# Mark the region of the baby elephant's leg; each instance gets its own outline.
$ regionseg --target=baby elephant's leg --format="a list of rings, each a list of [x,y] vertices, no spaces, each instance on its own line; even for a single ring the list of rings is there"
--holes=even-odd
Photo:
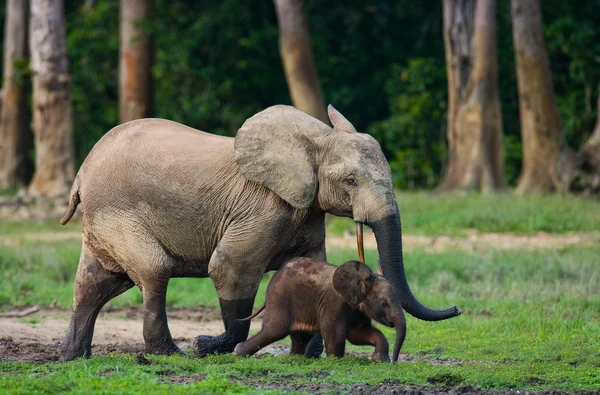
[[[302,332],[291,332],[290,337],[292,342],[290,354],[305,355],[306,349],[313,336],[314,335]]]
[[[371,325],[364,327],[351,327],[348,331],[348,340],[355,345],[371,345],[375,346],[375,351],[372,356],[372,361],[377,362],[390,362],[389,353],[389,346],[386,337],[376,328]]]
[[[283,338],[288,335],[288,331],[283,328],[263,328],[260,332],[246,341],[241,343],[238,343],[235,348],[233,354],[237,356],[251,356],[266,346]]]
[[[325,343],[325,349],[327,356],[343,357],[345,352],[345,341],[347,337],[347,331],[342,319],[333,319],[331,322],[321,325],[321,333]]]
[[[271,315],[267,309],[261,331],[257,334],[244,342],[238,343],[235,348],[233,353],[237,356],[248,356],[252,355],[264,347],[274,342],[282,339],[289,334],[290,325],[287,317],[283,317],[271,318]]]

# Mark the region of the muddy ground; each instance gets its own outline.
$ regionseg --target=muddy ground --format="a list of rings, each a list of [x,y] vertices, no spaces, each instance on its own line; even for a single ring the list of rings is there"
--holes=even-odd
[[[46,308],[28,317],[18,318],[0,317],[0,360],[45,363],[60,361],[60,342],[68,325],[70,311],[66,309]],[[288,383],[298,377],[294,376],[266,384],[258,380],[240,381],[240,384],[260,389],[276,389],[286,391],[304,391],[312,393],[393,394],[478,394],[494,394],[498,395],[511,394],[565,394],[559,391],[531,392],[516,389],[492,391],[478,389],[472,386],[446,386],[432,378],[432,387],[409,387],[395,381],[386,381],[376,385],[358,383],[351,385],[344,385],[322,382],[303,385]],[[95,327],[93,354],[126,353],[135,354],[139,364],[152,364],[143,354],[142,321],[142,308],[133,307],[108,310],[100,314]],[[189,349],[192,339],[199,334],[218,335],[224,330],[218,309],[200,307],[193,309],[169,309],[169,323],[174,340],[184,351]],[[431,364],[460,365],[461,362],[441,358],[434,354],[417,356],[401,354],[399,363],[419,360]],[[184,384],[204,380],[203,374],[181,375],[168,371],[160,374],[163,382]],[[261,350],[260,354],[282,355],[289,353],[289,345],[275,344]],[[325,378],[329,376],[328,371],[316,371],[309,374],[311,379]],[[369,358],[369,351],[349,353],[353,357]],[[252,322],[252,329],[259,329],[261,320],[261,315]]]
[[[11,361],[59,362],[59,351],[60,343],[69,323],[70,310],[59,308],[45,308],[30,316],[21,318],[0,317],[0,358]],[[134,353],[143,353],[142,321],[144,316],[141,307],[107,309],[100,314],[95,326],[93,345],[93,355],[113,352]],[[224,330],[220,312],[217,308],[207,307],[192,308],[172,308],[168,309],[169,326],[172,336],[179,347],[185,352],[189,349],[194,338],[199,335],[220,335]],[[289,345],[275,344],[262,350],[259,354],[283,355],[289,353]],[[433,364],[446,364],[455,365],[459,363],[434,356],[430,358],[423,357],[417,357]],[[251,330],[260,330],[263,314],[259,314],[251,323]],[[410,355],[401,355],[401,361],[409,362],[418,358]],[[365,352],[352,354],[353,356],[369,358],[370,354],[368,348]]]

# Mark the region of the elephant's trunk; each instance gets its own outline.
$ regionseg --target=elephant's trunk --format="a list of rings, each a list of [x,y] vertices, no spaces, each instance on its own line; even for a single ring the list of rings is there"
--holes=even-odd
[[[437,321],[446,319],[460,315],[460,311],[455,306],[444,310],[434,310],[424,306],[415,298],[410,289],[406,277],[403,262],[400,216],[399,212],[396,207],[396,211],[380,220],[372,222],[369,224],[373,230],[376,238],[380,259],[380,263],[383,274],[396,288],[399,293],[402,302],[402,306],[408,313],[417,318],[428,321]]]
[[[395,343],[392,356],[392,362],[397,362],[400,351],[402,346],[405,339],[406,331],[406,323],[404,315],[402,311],[394,313],[393,323],[396,330],[396,336]]]

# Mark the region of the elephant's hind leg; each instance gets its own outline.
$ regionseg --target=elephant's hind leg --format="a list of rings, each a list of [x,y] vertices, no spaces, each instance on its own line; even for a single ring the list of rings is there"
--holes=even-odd
[[[142,283],[142,289],[144,305],[144,312],[143,333],[145,344],[145,352],[149,354],[166,355],[177,353],[182,353],[173,340],[168,327],[166,311],[166,294],[168,279],[154,279],[151,281],[146,281]]]
[[[234,354],[238,356],[250,356],[266,346],[272,343],[282,339],[290,333],[290,319],[284,314],[274,314],[267,309],[261,331],[246,341],[240,343],[235,347]],[[267,307],[272,308],[274,312],[278,313],[284,311],[278,305]],[[293,336],[291,340],[295,340]]]
[[[83,356],[90,357],[95,322],[98,314],[102,307],[110,300],[131,288],[134,284],[126,274],[110,272],[104,268],[84,243],[75,280],[73,310],[69,326],[61,346],[64,360],[69,361]]]

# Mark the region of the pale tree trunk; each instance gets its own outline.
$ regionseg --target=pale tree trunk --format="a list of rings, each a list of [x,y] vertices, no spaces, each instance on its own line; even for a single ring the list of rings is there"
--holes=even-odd
[[[74,176],[74,159],[71,98],[69,89],[70,81],[68,66],[63,0],[31,0],[29,40],[31,56],[31,69],[33,76],[33,125],[36,155],[34,176],[29,188],[31,195],[52,198],[68,195]]]
[[[314,61],[306,18],[304,13],[302,0],[274,0],[279,26],[279,47],[287,83],[292,102],[295,107],[328,124],[329,122]]]
[[[582,148],[581,155],[583,166],[592,171],[600,174],[600,84],[598,87],[597,110],[597,119],[593,133]]]
[[[28,2],[23,0],[8,0],[6,4],[6,14],[4,38],[4,67],[3,83],[1,95],[0,132],[0,190],[12,187],[25,185],[26,137],[28,130],[26,116],[26,93],[24,89],[24,83],[15,64],[19,62],[24,63],[27,56],[27,38]]]
[[[568,146],[561,131],[560,121],[553,89],[552,77],[543,34],[543,27],[539,0],[511,0],[511,9],[519,95],[519,101],[523,154],[522,172],[517,187],[517,193],[558,191],[565,192],[569,190],[578,174],[574,153]]]
[[[152,83],[151,68],[152,64],[151,41],[149,35],[144,29],[143,23],[148,21],[150,14],[149,0],[121,0],[120,5],[120,64],[119,71],[120,75],[119,88],[119,119],[121,123],[150,116],[152,106]]]
[[[443,0],[444,22],[444,37],[447,71],[449,103],[448,120],[449,161],[444,178],[437,190],[443,191],[454,190],[474,190],[488,192],[500,190],[505,187],[502,141],[502,122],[497,84],[496,17],[496,0]]]

